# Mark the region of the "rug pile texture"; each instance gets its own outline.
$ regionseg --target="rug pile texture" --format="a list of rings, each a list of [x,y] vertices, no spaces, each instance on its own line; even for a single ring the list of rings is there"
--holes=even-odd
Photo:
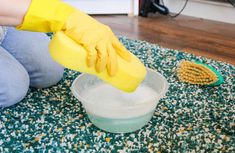
[[[111,134],[98,129],[90,122],[80,102],[71,94],[70,87],[73,81],[80,73],[69,70],[65,70],[63,79],[55,86],[45,89],[30,89],[23,101],[11,108],[0,109],[0,152],[66,152],[117,152],[121,153],[138,152],[144,153],[149,152],[235,152],[235,67],[229,64],[201,57],[175,50],[163,48],[157,45],[142,41],[136,40],[131,40],[124,37],[119,38],[128,49],[141,59],[145,66],[154,69],[164,75],[169,83],[170,87],[165,97],[161,99],[150,122],[142,129],[133,133],[125,134]],[[208,87],[186,84],[179,81],[176,75],[176,70],[177,66],[181,60],[196,60],[207,64],[217,69],[225,77],[225,83],[216,87]]]

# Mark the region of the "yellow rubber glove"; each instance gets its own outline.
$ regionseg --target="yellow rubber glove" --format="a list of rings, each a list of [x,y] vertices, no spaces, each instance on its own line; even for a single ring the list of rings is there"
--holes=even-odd
[[[111,76],[115,74],[116,74],[117,68],[117,54],[128,61],[130,61],[130,55],[128,51],[126,49],[119,41],[108,26],[105,25],[100,23],[86,14],[80,11],[76,10],[76,11],[72,13],[65,24],[63,28],[63,30],[67,36],[68,36],[78,43],[80,43],[88,52],[88,66],[92,66],[96,64],[96,69],[98,72],[102,72],[105,68],[106,64],[107,65],[107,69],[109,73]],[[82,22],[79,21],[84,21]]]
[[[87,52],[87,65],[90,67],[95,65],[97,72],[102,72],[106,67],[110,76],[114,76],[118,70],[117,55],[128,61],[132,60],[130,54],[127,50],[119,41],[113,33],[111,29],[107,26],[97,21],[88,15],[74,8],[69,5],[58,0],[32,0],[31,4],[25,16],[23,23],[17,27],[17,29],[24,30],[36,31],[45,32],[52,32],[63,31],[69,37],[85,48]]]

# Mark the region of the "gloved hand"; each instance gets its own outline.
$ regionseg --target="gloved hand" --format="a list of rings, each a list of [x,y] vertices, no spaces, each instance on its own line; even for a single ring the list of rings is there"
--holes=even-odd
[[[130,60],[130,55],[128,51],[126,49],[119,41],[108,26],[105,25],[100,23],[94,19],[87,15],[77,10],[71,14],[65,24],[63,28],[63,31],[65,31],[65,34],[84,47],[87,51],[88,66],[93,66],[96,62],[96,69],[99,73],[100,72],[104,70],[106,65],[107,65],[107,69],[110,75],[114,75],[116,73],[117,69],[117,54],[128,61]]]
[[[96,66],[97,72],[102,72],[106,68],[107,68],[109,75],[114,76],[118,69],[117,56],[119,56],[128,61],[132,60],[130,54],[127,50],[119,41],[113,33],[111,29],[107,26],[97,21],[91,17],[84,13],[58,0],[32,0],[31,4],[25,16],[23,23],[17,27],[17,29],[24,30],[36,31],[45,32],[50,32],[63,31],[68,36],[86,49],[87,53],[87,66]]]

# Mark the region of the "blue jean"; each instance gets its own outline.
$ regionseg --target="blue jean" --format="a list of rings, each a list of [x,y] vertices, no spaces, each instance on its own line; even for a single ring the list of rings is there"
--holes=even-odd
[[[48,44],[50,40],[45,34],[41,33],[30,32],[22,31],[18,31],[13,28],[9,28],[7,34],[4,39],[0,46],[0,107],[7,107],[15,104],[19,102],[24,98],[27,93],[29,86],[39,88],[45,88],[54,85],[62,78],[64,68],[52,60],[48,51]]]

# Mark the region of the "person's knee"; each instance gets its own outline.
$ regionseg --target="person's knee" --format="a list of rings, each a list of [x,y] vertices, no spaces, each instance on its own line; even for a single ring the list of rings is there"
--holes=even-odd
[[[42,64],[40,65],[42,66],[39,70],[37,74],[39,74],[33,78],[31,78],[30,86],[38,88],[44,88],[49,87],[58,83],[61,79],[63,77],[64,69],[63,67],[53,61],[49,63],[48,62],[46,66]]]
[[[0,107],[8,107],[13,105],[19,102],[26,96],[29,86],[29,77],[27,72],[25,71],[24,71],[20,73],[16,72],[12,72],[12,76],[8,76],[0,75],[0,82],[1,86],[0,91]]]
[[[62,66],[56,63],[51,57],[49,53],[48,46],[50,41],[49,37],[45,34],[33,32],[26,32],[18,31],[12,28],[9,28],[8,33],[3,44],[3,46],[9,50],[9,51],[14,53],[14,57],[21,63],[28,72],[30,77],[30,86],[32,87],[41,88],[45,88],[54,85],[62,79],[63,73],[64,70]],[[16,46],[8,42],[13,42],[17,43],[17,46]]]

